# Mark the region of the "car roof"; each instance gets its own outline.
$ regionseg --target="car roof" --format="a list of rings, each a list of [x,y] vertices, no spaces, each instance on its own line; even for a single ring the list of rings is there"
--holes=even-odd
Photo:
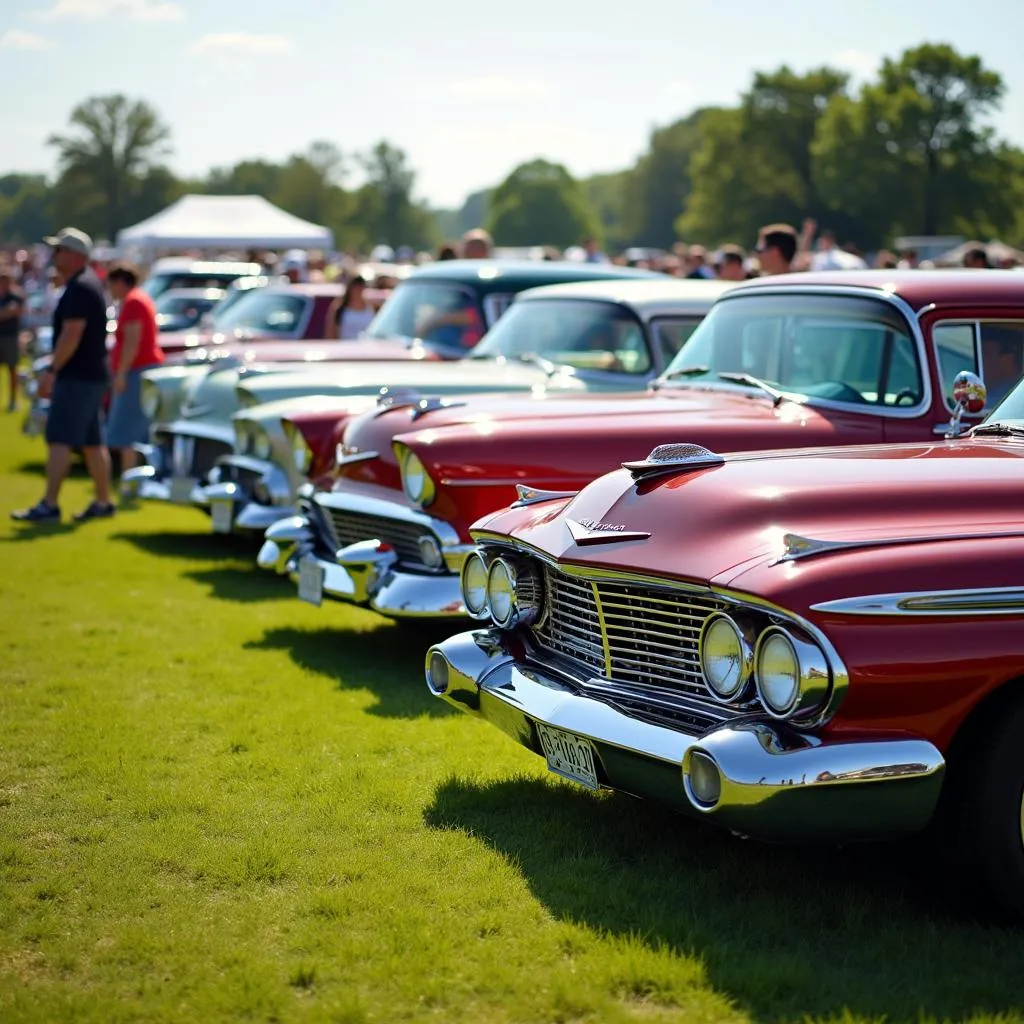
[[[899,297],[915,310],[934,304],[952,305],[969,304],[1016,304],[1024,301],[1020,281],[1004,270],[964,269],[940,269],[930,270],[909,269],[905,270],[870,270],[802,272],[764,277],[742,283],[733,297],[766,288],[820,288],[826,286],[862,289]]]
[[[316,297],[322,296],[336,298],[342,294],[343,286],[338,282],[331,283],[321,282],[314,283],[289,283],[269,285],[259,290],[271,294],[283,294]]]
[[[226,289],[215,287],[183,287],[167,289],[159,298],[162,300],[167,297],[200,298],[218,298],[227,294]]]
[[[543,286],[524,291],[517,299],[517,303],[555,299],[603,301],[626,304],[644,315],[654,315],[691,304],[705,308],[711,305],[723,294],[736,286],[735,282],[706,279],[689,279],[657,274],[648,278],[577,282]]]
[[[185,257],[165,257],[155,260],[149,271],[150,275],[165,273],[178,273],[185,272],[199,274],[237,274],[247,276],[256,276],[262,273],[262,268],[258,263],[229,261],[204,261],[196,260]]]
[[[566,261],[516,260],[487,259],[439,261],[416,268],[405,281],[438,280],[469,284],[481,292],[501,292],[520,291],[526,288],[575,280],[602,280],[612,278],[627,278],[650,279],[658,275],[650,271],[621,267],[610,264],[594,264]]]

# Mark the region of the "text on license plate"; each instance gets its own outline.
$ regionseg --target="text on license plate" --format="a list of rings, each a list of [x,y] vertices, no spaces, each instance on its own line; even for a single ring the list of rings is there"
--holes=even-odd
[[[230,500],[224,501],[217,500],[211,503],[212,531],[218,534],[228,534],[232,533],[233,522],[234,502]]]
[[[324,570],[316,560],[311,558],[305,558],[299,562],[298,594],[299,598],[317,606],[322,605],[323,595]]]
[[[185,477],[172,477],[170,485],[170,502],[180,504],[189,504],[191,499],[191,494],[196,482],[193,478]]]
[[[548,726],[538,722],[536,725],[549,770],[565,778],[595,790],[599,788],[595,766],[593,748],[589,740],[568,732]]]

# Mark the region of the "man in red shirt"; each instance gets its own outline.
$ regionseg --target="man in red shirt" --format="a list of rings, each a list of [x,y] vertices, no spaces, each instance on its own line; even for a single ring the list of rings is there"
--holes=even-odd
[[[148,441],[149,423],[141,408],[141,372],[164,362],[164,355],[159,344],[155,308],[148,294],[139,288],[139,272],[133,265],[121,262],[111,266],[107,274],[107,284],[112,297],[120,306],[112,358],[113,390],[107,425],[107,440],[110,448],[120,450],[122,472],[136,465],[138,458],[133,445]]]

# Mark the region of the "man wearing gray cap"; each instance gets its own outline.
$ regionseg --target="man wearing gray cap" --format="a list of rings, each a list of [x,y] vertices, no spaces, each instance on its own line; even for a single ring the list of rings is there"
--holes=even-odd
[[[45,497],[33,507],[12,513],[12,519],[32,523],[59,522],[61,514],[58,502],[60,490],[70,468],[73,448],[81,448],[96,491],[95,501],[73,518],[77,521],[113,516],[115,510],[110,500],[110,457],[103,438],[102,405],[109,383],[106,343],[106,301],[101,283],[88,264],[93,243],[88,235],[74,228],[65,228],[56,236],[44,239],[52,248],[52,264],[67,284],[53,315],[54,346],[50,369],[40,379],[40,393],[51,395],[46,430],[48,449]]]

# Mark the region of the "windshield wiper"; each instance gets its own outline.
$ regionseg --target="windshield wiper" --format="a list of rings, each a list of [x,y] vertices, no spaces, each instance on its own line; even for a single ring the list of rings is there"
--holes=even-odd
[[[668,370],[659,377],[655,383],[664,382],[705,374],[710,372],[710,367],[703,365],[691,365],[669,370]]]
[[[971,436],[981,436],[985,435],[996,436],[1011,436],[1024,437],[1024,425],[1001,422],[994,422],[977,425],[971,431]]]
[[[756,388],[762,391],[773,399],[773,405],[776,407],[788,398],[785,394],[766,382],[750,374],[739,372],[719,372],[716,376],[721,379],[734,383],[741,384]]]
[[[559,367],[552,362],[542,357],[535,353],[529,352],[516,355],[514,358],[521,362],[537,366],[543,370],[549,377],[553,376],[559,372]]]

